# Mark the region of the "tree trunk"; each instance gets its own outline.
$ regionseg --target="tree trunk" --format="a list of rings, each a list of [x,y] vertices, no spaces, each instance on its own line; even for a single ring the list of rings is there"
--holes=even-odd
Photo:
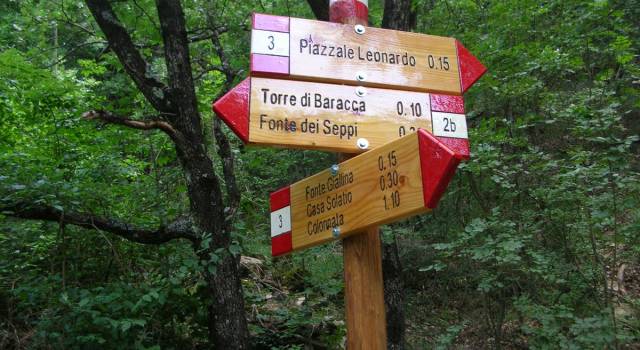
[[[90,116],[113,123],[141,129],[158,128],[168,134],[173,142],[184,173],[190,202],[191,223],[188,229],[195,231],[190,235],[194,248],[205,268],[205,276],[211,297],[209,309],[209,325],[210,343],[217,349],[248,349],[248,334],[243,295],[239,273],[239,260],[229,252],[230,238],[230,223],[226,220],[220,180],[214,171],[213,161],[207,153],[193,77],[185,19],[180,0],[155,0],[156,4],[164,47],[164,55],[168,76],[167,83],[157,80],[149,69],[149,65],[134,44],[127,30],[119,20],[109,0],[85,0],[96,21],[109,42],[109,46],[121,62],[125,70],[148,101],[161,114],[156,120],[148,121],[125,120],[103,112],[93,112]],[[139,231],[147,238],[154,237],[145,231]],[[132,232],[132,237],[139,241],[138,232]],[[234,198],[238,195],[227,193]]]
[[[412,0],[385,0],[383,20],[382,23],[382,28],[406,31],[410,31],[415,28],[416,24],[417,16],[416,12],[412,8]]]
[[[213,296],[209,314],[209,330],[210,338],[216,349],[248,349],[248,329],[244,309],[244,301],[239,272],[239,259],[229,253],[230,237],[230,227],[226,224],[222,194],[219,181],[214,171],[212,160],[207,155],[192,74],[184,16],[179,0],[156,0],[163,36],[166,62],[168,70],[171,95],[179,117],[174,124],[187,142],[177,143],[178,156],[184,170],[190,200],[191,214],[203,238],[211,236],[211,244],[205,244],[206,250],[201,259],[206,264],[205,272],[209,290]],[[217,260],[211,260],[218,248],[224,248]],[[209,264],[215,264],[215,268],[208,269]]]
[[[402,268],[398,253],[397,243],[395,241],[391,243],[383,243],[382,251],[384,284],[384,293],[386,314],[387,326],[387,348],[390,350],[400,350],[405,348],[405,331],[404,292],[404,287],[402,279]]]
[[[394,235],[394,239],[389,242],[383,242],[383,255],[382,264],[384,280],[384,292],[387,326],[387,348],[391,350],[400,350],[405,349],[405,333],[406,327],[405,323],[404,300],[404,287],[402,279],[402,266],[399,258],[397,242]],[[416,26],[416,13],[411,9],[412,0],[386,0],[385,3],[382,25],[383,28],[405,31],[410,31]]]
[[[207,278],[208,288],[212,297],[212,304],[208,309],[209,315],[209,338],[215,349],[249,349],[248,340],[249,336],[244,309],[244,301],[238,267],[239,261],[239,256],[235,257],[230,254],[224,254],[223,259],[217,265],[216,273],[209,273],[207,270]]]

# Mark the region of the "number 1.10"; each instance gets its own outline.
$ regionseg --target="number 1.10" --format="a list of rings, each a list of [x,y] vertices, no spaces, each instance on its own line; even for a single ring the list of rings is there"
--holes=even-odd
[[[389,210],[391,209],[398,208],[400,205],[400,195],[399,191],[395,190],[397,191],[392,192],[389,198],[386,194],[383,196],[385,210]]]

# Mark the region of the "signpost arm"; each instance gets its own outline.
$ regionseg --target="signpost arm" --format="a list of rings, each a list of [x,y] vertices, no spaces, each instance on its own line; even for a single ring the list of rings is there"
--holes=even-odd
[[[379,233],[379,227],[373,227],[368,229],[366,233],[353,235],[343,240],[344,273],[345,285],[345,302],[347,333],[347,349],[381,349],[386,349],[386,328],[384,298],[384,289],[382,267],[381,245]],[[368,4],[366,0],[331,0],[329,10],[330,22],[368,25]],[[346,154],[340,154],[341,161],[351,157]]]

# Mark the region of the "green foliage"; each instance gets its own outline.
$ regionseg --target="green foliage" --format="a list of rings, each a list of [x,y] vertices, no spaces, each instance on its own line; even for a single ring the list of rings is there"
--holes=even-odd
[[[439,336],[438,335],[436,349],[440,350],[441,349],[447,349],[451,347],[454,343],[456,338],[465,326],[463,325],[454,325],[447,328],[445,332]]]
[[[638,45],[628,39],[638,35],[638,27],[630,22],[633,4],[615,2],[551,1],[543,3],[521,0],[494,2],[462,2],[433,7],[423,23],[431,32],[456,36],[486,63],[490,72],[468,93],[467,106],[471,122],[472,160],[463,166],[432,222],[423,222],[420,231],[438,233],[428,237],[432,254],[415,268],[434,278],[444,279],[439,288],[461,288],[460,298],[476,297],[477,302],[467,301],[489,321],[482,329],[494,339],[476,341],[485,346],[520,346],[525,343],[538,348],[613,348],[634,340],[634,331],[615,313],[629,303],[629,298],[621,298],[611,286],[622,263],[637,264],[637,237],[628,233],[637,229],[640,179],[637,169],[637,129],[632,120],[639,115],[638,61],[630,58],[638,53]],[[472,321],[476,317],[462,314],[459,319]]]
[[[540,305],[533,305],[527,297],[522,297],[515,301],[515,307],[530,318],[530,324],[523,325],[523,330],[527,335],[532,349],[546,349],[551,347],[565,349],[606,348],[615,342],[616,337],[621,342],[634,340],[631,336],[615,333],[610,314],[595,314],[589,317],[582,318],[575,315],[575,311],[563,305],[548,307]]]
[[[48,306],[46,314],[34,324],[38,331],[33,338],[33,347],[53,346],[57,348],[82,347],[91,347],[99,344],[101,348],[119,349],[124,348],[146,349],[159,345],[163,347],[177,347],[189,343],[196,343],[204,339],[206,330],[196,326],[191,322],[193,317],[203,317],[190,291],[181,285],[185,281],[165,279],[160,276],[151,276],[149,283],[133,286],[127,283],[115,282],[103,287],[89,289],[69,288],[59,293],[54,292],[53,284],[58,281],[39,280],[49,286],[49,290],[28,283],[12,292],[19,306],[18,312],[37,309],[39,304],[45,302]],[[46,292],[53,293],[47,296]],[[56,295],[57,299],[50,297]]]
[[[639,63],[640,3],[636,0],[552,0],[448,1],[414,0],[418,21],[416,31],[457,38],[487,65],[489,71],[465,96],[472,149],[471,160],[462,165],[434,214],[417,217],[388,227],[398,241],[404,270],[409,348],[454,348],[611,349],[637,346],[640,338],[640,234],[640,67]],[[270,258],[268,193],[328,167],[337,157],[319,152],[246,147],[226,128],[231,142],[242,196],[229,249],[210,251],[211,237],[204,234],[196,251],[181,241],[157,247],[139,246],[103,232],[12,218],[12,212],[0,213],[0,348],[202,348],[207,340],[205,272],[215,273],[223,256],[252,256],[260,262],[242,270],[247,314],[250,321],[253,346],[259,349],[301,349],[319,342],[334,350],[344,346],[342,253],[339,245],[326,245],[274,260]],[[148,227],[160,226],[190,211],[183,176],[172,142],[160,132],[143,132],[81,120],[82,113],[95,108],[134,118],[155,114],[105,43],[83,1],[0,1],[0,204],[27,202],[50,205],[60,210],[89,212]],[[274,1],[269,2],[185,0],[184,5],[190,37],[208,26],[226,27],[220,41],[234,70],[247,71],[250,34],[246,31],[251,11],[311,18],[306,2]],[[154,0],[113,2],[116,12],[132,35],[155,76],[164,80],[166,72]],[[222,173],[211,131],[210,101],[225,91],[223,74],[202,69],[222,63],[210,39],[191,44],[197,91],[208,148],[218,174]],[[370,3],[371,25],[381,24],[383,1]],[[617,276],[623,264],[628,266],[622,292]]]

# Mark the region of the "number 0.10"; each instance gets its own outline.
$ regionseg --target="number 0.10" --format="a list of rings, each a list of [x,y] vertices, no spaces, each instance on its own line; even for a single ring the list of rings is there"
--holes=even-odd
[[[412,103],[410,104],[411,116],[416,117],[420,117],[423,115],[422,106],[420,103]],[[406,116],[404,104],[400,101],[398,102],[397,103],[397,114],[401,116]]]

